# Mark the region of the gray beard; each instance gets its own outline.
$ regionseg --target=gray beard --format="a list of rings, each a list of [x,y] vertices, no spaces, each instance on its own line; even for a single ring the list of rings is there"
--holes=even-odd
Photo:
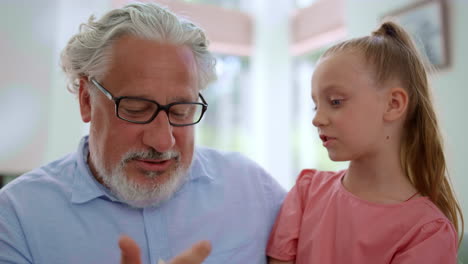
[[[89,153],[93,161],[95,168],[98,174],[97,177],[101,178],[105,186],[109,188],[112,193],[123,202],[135,208],[154,207],[171,198],[174,193],[179,190],[188,177],[188,168],[181,166],[179,160],[180,154],[174,151],[162,153],[158,152],[154,151],[130,151],[125,154],[118,166],[109,171],[104,166],[102,162],[104,157],[95,151]],[[170,176],[167,181],[161,184],[156,183],[148,185],[138,183],[132,180],[132,176],[125,174],[125,168],[128,162],[136,158],[147,159],[164,159],[173,158],[177,161],[175,168],[168,172]],[[163,174],[159,172],[147,172],[145,176],[151,179],[153,179]]]

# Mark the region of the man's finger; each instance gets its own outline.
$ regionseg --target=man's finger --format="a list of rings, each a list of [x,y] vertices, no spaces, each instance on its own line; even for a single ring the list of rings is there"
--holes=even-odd
[[[129,237],[124,235],[120,237],[119,242],[119,246],[121,250],[121,264],[141,264],[140,250],[139,247],[135,241]]]
[[[195,244],[190,248],[171,260],[170,264],[200,264],[207,258],[211,251],[211,244],[207,241],[200,241]]]

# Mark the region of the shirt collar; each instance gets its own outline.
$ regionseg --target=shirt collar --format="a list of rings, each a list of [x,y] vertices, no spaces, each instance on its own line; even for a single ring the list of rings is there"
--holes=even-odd
[[[75,171],[72,193],[71,202],[81,204],[97,198],[102,197],[109,200],[118,202],[118,199],[112,194],[110,190],[98,182],[93,175],[90,169],[87,161],[89,152],[88,141],[88,136],[84,136],[80,142],[77,153],[77,167]],[[197,147],[194,152],[194,157],[189,170],[188,181],[196,181],[201,180],[211,181],[214,179],[209,175],[211,174],[208,167],[206,166],[207,162],[203,162],[205,158]]]
[[[193,161],[192,162],[189,172],[189,181],[202,180],[213,181],[214,179],[211,175],[214,173],[209,169],[213,167],[207,166],[210,162],[207,162],[206,158],[203,154],[200,148],[195,148]]]
[[[85,203],[99,197],[104,197],[109,200],[116,201],[117,199],[112,195],[110,191],[96,180],[91,171],[87,162],[89,152],[88,143],[88,136],[84,136],[79,145],[77,153],[77,167],[75,171],[71,201],[74,203]]]

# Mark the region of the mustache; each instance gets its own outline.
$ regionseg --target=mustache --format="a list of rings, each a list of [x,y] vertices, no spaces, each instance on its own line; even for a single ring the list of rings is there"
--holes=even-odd
[[[173,151],[161,152],[157,151],[154,149],[148,149],[150,150],[136,151],[130,151],[125,154],[122,160],[123,165],[124,164],[132,160],[139,159],[156,159],[163,160],[174,159],[179,160],[180,155],[178,151]]]

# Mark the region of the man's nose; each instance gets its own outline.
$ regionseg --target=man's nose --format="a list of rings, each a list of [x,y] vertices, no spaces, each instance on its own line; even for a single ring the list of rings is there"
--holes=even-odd
[[[175,143],[175,139],[173,133],[173,128],[168,119],[166,112],[160,111],[153,121],[149,123],[144,125],[145,129],[143,137],[143,143],[146,145],[151,147],[160,152],[165,152],[171,150]]]

